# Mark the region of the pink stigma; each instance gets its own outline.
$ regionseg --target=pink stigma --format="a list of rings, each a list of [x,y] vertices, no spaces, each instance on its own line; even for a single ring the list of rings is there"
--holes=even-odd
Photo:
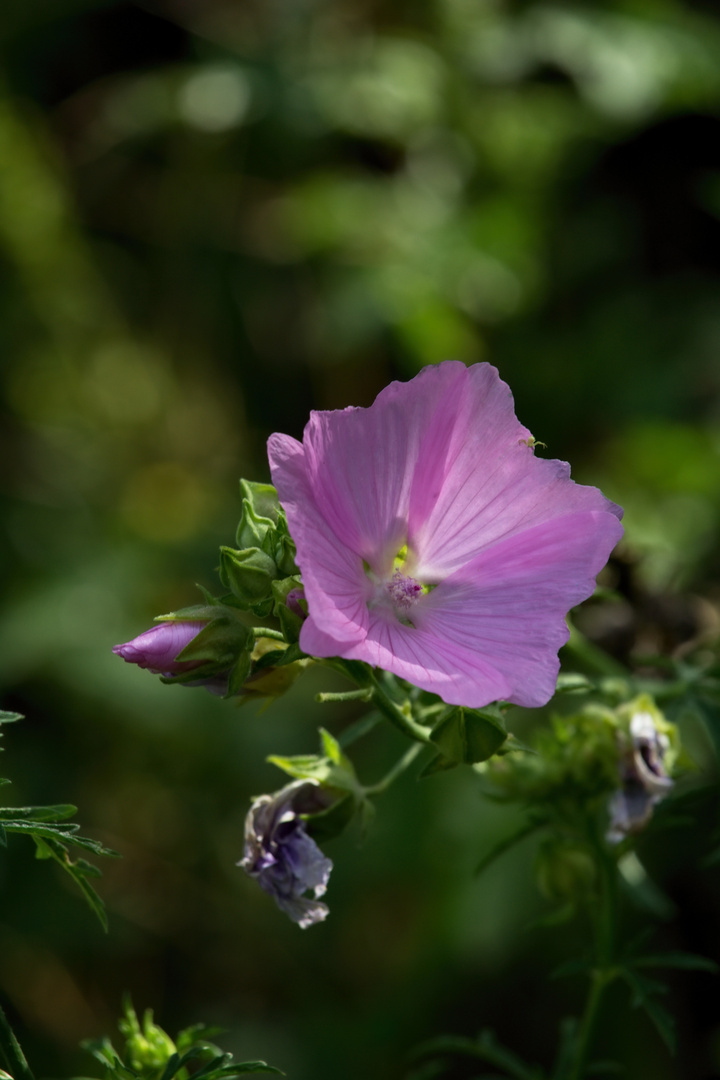
[[[399,570],[395,570],[391,579],[385,585],[385,589],[395,607],[403,611],[409,610],[423,593],[422,585],[413,578],[403,575]]]

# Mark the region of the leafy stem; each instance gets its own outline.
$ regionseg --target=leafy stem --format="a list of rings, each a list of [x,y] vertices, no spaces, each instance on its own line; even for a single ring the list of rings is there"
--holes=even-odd
[[[603,995],[606,989],[618,976],[619,972],[614,962],[617,910],[617,864],[598,835],[594,821],[589,823],[589,836],[599,875],[599,886],[594,921],[595,943],[595,962],[590,978],[590,985],[586,1002],[575,1040],[575,1045],[567,1080],[581,1080],[585,1074],[588,1056]]]
[[[376,680],[375,675],[370,673],[370,684],[372,688],[372,700],[376,708],[381,712],[400,730],[415,741],[425,744],[431,744],[428,729],[417,723],[412,716],[412,712],[409,706],[405,708],[394,702]]]
[[[333,658],[322,661],[328,666],[335,668],[353,681],[363,693],[357,697],[372,702],[376,709],[404,734],[415,741],[424,744],[431,744],[429,730],[414,719],[410,702],[401,705],[392,699],[379,682],[373,670],[366,663],[338,658]],[[331,700],[328,696],[323,695],[323,700]]]
[[[6,1065],[14,1080],[34,1080],[33,1074],[28,1064],[21,1047],[13,1031],[1,1006],[0,1007],[0,1054],[4,1060]]]
[[[617,973],[612,969],[597,969],[592,972],[589,992],[577,1035],[574,1059],[567,1080],[582,1080],[584,1073],[589,1049],[603,994],[606,988],[614,979]]]

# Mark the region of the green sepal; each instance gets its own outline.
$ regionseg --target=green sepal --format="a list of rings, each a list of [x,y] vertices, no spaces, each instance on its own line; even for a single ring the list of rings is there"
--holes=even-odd
[[[208,602],[204,604],[191,605],[185,608],[155,617],[154,622],[171,622],[176,621],[189,622],[194,621],[203,622],[207,622],[214,619],[218,616],[218,608],[223,606],[221,601],[211,597],[212,602]]]
[[[274,545],[272,554],[282,577],[297,575],[299,571],[296,562],[296,547],[288,530],[287,521],[284,513],[281,509],[278,519],[276,530],[273,538]]]
[[[269,518],[273,524],[277,523],[280,507],[276,489],[270,484],[240,479],[240,485],[241,497],[243,502],[247,501],[252,509],[253,513],[259,517]]]
[[[255,662],[253,672],[259,672],[265,669],[284,666],[291,664],[299,660],[306,659],[307,655],[302,651],[297,643],[293,643],[284,649],[273,650],[265,653]]]
[[[338,836],[346,829],[355,816],[357,809],[357,800],[350,794],[339,794],[340,798],[327,809],[315,814],[301,815],[306,824],[306,832],[318,843]]]
[[[211,664],[217,670],[225,670],[235,663],[240,654],[246,651],[252,639],[251,629],[239,620],[235,613],[227,610],[219,614],[215,607],[213,617],[185,647],[176,658],[180,662],[200,661]]]
[[[220,564],[219,571],[221,580],[224,586],[230,589],[237,599],[248,608],[260,604],[270,598],[272,582],[278,577],[278,568],[273,558],[257,547],[238,550],[223,546],[220,550]]]
[[[300,630],[304,620],[287,606],[287,596],[292,590],[300,588],[302,584],[299,575],[292,575],[272,583],[273,607],[273,613],[279,621],[284,636],[289,643],[296,643],[299,639]]]
[[[238,548],[243,549],[258,547],[266,551],[265,544],[266,537],[274,531],[275,521],[268,517],[261,515],[256,512],[249,499],[245,498],[243,502],[243,512],[236,533],[236,541]]]
[[[228,679],[228,686],[227,693],[223,696],[226,698],[232,698],[241,693],[244,684],[250,674],[252,665],[251,652],[247,647],[240,655],[230,671]]]
[[[456,707],[438,721],[430,734],[430,739],[438,748],[444,757],[452,762],[472,764],[484,761],[499,751],[507,738],[507,732],[499,711],[491,707],[481,710],[474,710]]]
[[[418,778],[423,779],[444,771],[448,771],[457,767],[459,763],[448,758],[441,754],[437,754],[423,769],[420,773]]]

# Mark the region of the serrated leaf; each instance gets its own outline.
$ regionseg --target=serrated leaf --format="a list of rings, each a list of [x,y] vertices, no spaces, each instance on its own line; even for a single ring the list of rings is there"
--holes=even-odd
[[[631,962],[633,967],[648,967],[671,968],[691,970],[701,970],[713,973],[718,973],[718,964],[709,958],[681,951],[669,951],[669,952],[638,957]]]
[[[0,710],[0,724],[15,722],[24,718],[23,715],[15,712]]]
[[[653,1023],[671,1054],[675,1053],[677,1040],[675,1028],[675,1021],[668,1011],[661,1006],[653,999],[646,999],[643,1003],[644,1010]]]
[[[229,1078],[238,1075],[246,1075],[252,1073],[261,1073],[285,1076],[286,1074],[281,1070],[268,1064],[261,1060],[256,1061],[250,1061],[226,1066],[216,1074],[218,1077]]]
[[[13,807],[0,808],[0,821],[15,819],[19,820],[27,818],[40,822],[62,821],[74,815],[77,811],[77,807],[70,804],[58,804],[47,806]]]

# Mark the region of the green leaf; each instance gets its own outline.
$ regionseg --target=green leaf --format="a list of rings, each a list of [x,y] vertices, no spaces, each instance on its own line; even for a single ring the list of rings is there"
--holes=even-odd
[[[453,1036],[441,1036],[422,1044],[413,1051],[412,1058],[417,1059],[440,1056],[457,1056],[480,1060],[504,1070],[506,1075],[517,1080],[543,1080],[544,1073],[538,1067],[528,1065],[520,1058],[497,1042],[492,1032],[485,1030],[480,1033],[476,1040]]]
[[[262,1060],[231,1064],[225,1066],[214,1075],[218,1078],[230,1078],[237,1075],[245,1075],[253,1073],[261,1073],[285,1076],[286,1074],[281,1070],[268,1064]]]
[[[669,952],[638,957],[632,961],[632,967],[665,968],[671,968],[691,970],[701,970],[716,974],[719,969],[718,964],[709,958],[681,951],[669,951]]]
[[[646,1013],[655,1026],[658,1032],[670,1051],[674,1054],[676,1043],[676,1038],[673,1018],[655,999],[652,995],[665,992],[667,988],[662,984],[638,975],[629,968],[622,968],[619,973],[629,986],[633,993],[631,1003],[632,1007],[641,1007]]]
[[[335,764],[345,768],[352,769],[351,762],[343,752],[340,745],[339,741],[324,728],[320,728],[321,743],[327,757]]]
[[[296,755],[289,757],[270,755],[266,760],[291,776],[300,779],[309,778],[321,780],[327,777],[329,766],[327,760],[316,755]]]
[[[29,818],[42,822],[59,821],[72,816],[77,812],[77,808],[71,804],[56,804],[58,805],[4,808],[0,808],[0,821],[11,820],[18,820]]]
[[[497,709],[473,710],[456,707],[438,721],[430,734],[430,738],[444,756],[454,762],[470,764],[485,761],[498,751],[507,738],[506,728]]]
[[[669,1012],[660,1005],[653,999],[646,999],[643,1003],[643,1007],[646,1013],[653,1023],[671,1054],[675,1054],[677,1041],[674,1019]]]
[[[23,715],[15,712],[0,710],[0,724],[15,722],[24,718]]]

